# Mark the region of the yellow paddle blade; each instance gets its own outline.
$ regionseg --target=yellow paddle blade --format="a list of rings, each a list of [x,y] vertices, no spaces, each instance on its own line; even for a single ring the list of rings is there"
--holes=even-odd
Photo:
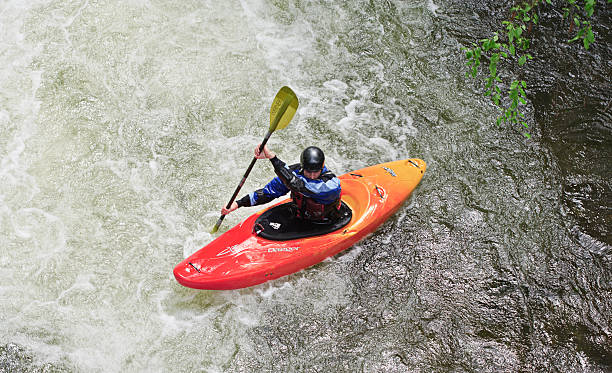
[[[269,131],[272,132],[276,130],[285,128],[290,122],[297,110],[299,103],[296,94],[288,87],[284,85],[279,91],[273,101],[270,112],[270,126]]]

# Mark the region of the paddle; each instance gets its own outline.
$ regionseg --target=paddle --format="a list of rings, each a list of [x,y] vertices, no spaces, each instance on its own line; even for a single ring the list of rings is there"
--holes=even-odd
[[[284,85],[279,91],[273,101],[270,112],[270,127],[259,148],[259,152],[262,152],[264,147],[272,134],[275,130],[285,128],[289,123],[297,110],[298,104],[298,99],[294,92],[288,87]],[[227,205],[226,209],[230,208],[251,171],[258,158],[254,157]],[[211,233],[217,232],[219,227],[224,219],[226,215],[221,215],[212,230]]]

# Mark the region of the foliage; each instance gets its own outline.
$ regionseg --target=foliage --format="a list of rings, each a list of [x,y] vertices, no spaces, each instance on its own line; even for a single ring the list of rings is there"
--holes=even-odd
[[[569,6],[564,8],[564,18],[571,18],[576,27],[579,29],[575,37],[568,41],[573,42],[582,38],[584,47],[588,50],[590,46],[594,41],[594,37],[591,26],[590,21],[581,19],[580,15],[581,13],[581,9],[577,3],[577,0],[568,0]],[[585,0],[583,13],[590,17],[593,15],[596,0]],[[609,4],[612,0],[608,0]]]
[[[497,124],[508,123],[521,125],[525,131],[528,127],[524,115],[519,109],[519,105],[524,105],[526,101],[525,90],[527,86],[526,81],[514,79],[508,84],[504,84],[498,68],[502,61],[516,62],[520,68],[533,58],[528,52],[530,45],[530,40],[527,36],[533,25],[537,25],[539,21],[538,8],[546,4],[552,5],[551,0],[532,0],[510,8],[512,15],[508,21],[503,21],[503,31],[494,33],[492,37],[486,39],[482,39],[477,43],[473,43],[471,48],[461,48],[465,53],[469,70],[466,75],[476,78],[485,60],[488,60],[488,76],[485,80],[485,96],[490,96],[492,102],[501,109],[501,113],[497,120]],[[578,30],[573,38],[567,42],[572,42],[582,39],[584,47],[588,50],[594,39],[591,22],[584,18],[592,17],[597,0],[584,0],[581,7],[578,0],[565,0],[567,6],[562,8],[564,17],[571,20],[570,34],[575,26]],[[530,137],[529,132],[522,132],[526,137]],[[506,91],[503,87],[509,87]],[[612,0],[607,0],[610,4]]]

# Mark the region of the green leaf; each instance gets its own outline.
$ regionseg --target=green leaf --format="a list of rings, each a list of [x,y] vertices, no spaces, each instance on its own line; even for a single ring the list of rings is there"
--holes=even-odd
[[[523,39],[524,43],[522,45],[522,49],[524,50],[528,49],[530,44],[529,45],[529,40],[527,39]]]
[[[587,16],[590,17],[593,15],[594,9],[591,7],[592,8],[588,9],[585,8]]]
[[[585,39],[588,39],[590,43],[594,42],[594,35],[589,25],[589,28],[587,29]]]
[[[524,55],[520,57],[518,62],[519,66],[523,66],[526,62],[526,58],[527,59],[525,55]]]
[[[586,0],[584,9],[586,14],[590,17],[592,16],[594,10],[595,0]]]

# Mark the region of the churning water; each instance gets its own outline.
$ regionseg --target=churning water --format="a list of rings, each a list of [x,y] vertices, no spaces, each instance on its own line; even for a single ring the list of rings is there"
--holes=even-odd
[[[455,14],[474,19],[475,12],[447,1],[205,1],[131,0],[39,1],[5,0],[0,5],[0,370],[104,372],[135,371],[285,371],[344,372],[593,370],[609,370],[612,353],[610,245],[582,230],[563,203],[562,175],[555,156],[542,142],[541,130],[533,123],[531,141],[514,129],[494,126],[497,113],[465,78]],[[326,151],[328,166],[338,174],[369,165],[414,156],[428,162],[427,174],[407,204],[372,236],[340,255],[300,273],[248,289],[220,292],[191,290],[178,285],[171,274],[173,266],[214,238],[208,233],[251,159],[253,149],[267,131],[269,104],[282,85],[293,87],[300,100],[300,109],[288,128],[274,134],[269,145],[283,160],[293,163],[304,146],[317,145]],[[270,165],[259,163],[242,191],[254,190],[273,176]],[[238,223],[255,210],[240,209],[226,219],[222,230]]]

